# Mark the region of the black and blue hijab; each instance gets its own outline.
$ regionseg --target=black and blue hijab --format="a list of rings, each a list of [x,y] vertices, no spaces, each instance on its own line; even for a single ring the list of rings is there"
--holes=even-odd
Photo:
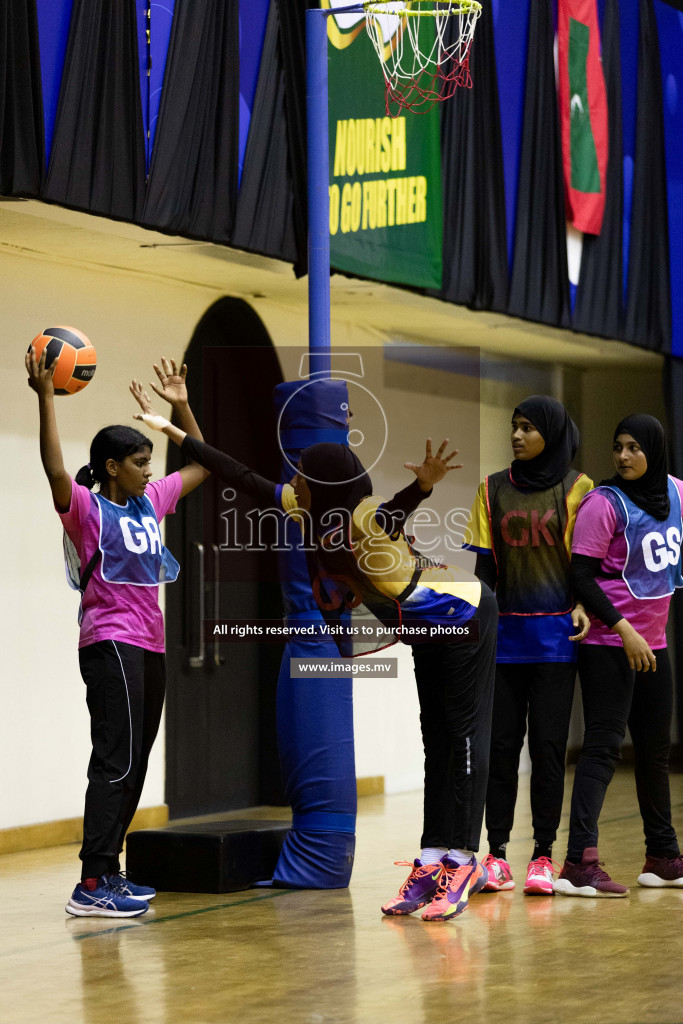
[[[544,490],[555,486],[566,476],[578,448],[580,437],[578,429],[562,404],[556,399],[542,395],[532,395],[517,406],[513,415],[519,413],[528,419],[544,439],[545,447],[539,455],[529,460],[513,460],[510,469],[510,473],[515,484],[537,490]]]

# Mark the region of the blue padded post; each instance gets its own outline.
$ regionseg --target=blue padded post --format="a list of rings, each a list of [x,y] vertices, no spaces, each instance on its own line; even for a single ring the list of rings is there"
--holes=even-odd
[[[307,152],[308,248],[309,346],[312,372],[330,372],[330,247],[329,222],[328,86],[327,13],[319,8],[306,10],[306,84]]]
[[[278,743],[285,791],[293,812],[293,828],[286,839],[271,884],[289,888],[339,888],[349,885],[355,848],[356,790],[353,732],[352,681],[319,678],[291,679],[289,668],[291,658],[325,658],[339,656],[335,643],[319,635],[286,644],[278,683],[277,702]],[[280,439],[284,453],[282,482],[291,481],[302,449],[320,441],[347,442],[348,389],[344,380],[320,379],[282,384],[275,389],[275,402],[280,418]],[[280,554],[280,573],[288,623],[325,624],[312,593],[305,553],[300,549],[301,533],[298,524],[287,521],[288,539],[294,550]]]

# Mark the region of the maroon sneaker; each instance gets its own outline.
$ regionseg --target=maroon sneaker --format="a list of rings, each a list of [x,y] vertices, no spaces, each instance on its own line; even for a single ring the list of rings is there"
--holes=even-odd
[[[581,863],[575,863],[565,860],[563,867],[557,880],[554,884],[554,892],[568,896],[599,897],[625,897],[630,893],[628,888],[612,881],[608,874],[603,870],[599,861],[597,848],[588,848],[583,851]]]
[[[680,855],[674,858],[655,858],[648,855],[642,872],[638,877],[638,884],[647,887],[676,887],[683,888],[683,859]]]

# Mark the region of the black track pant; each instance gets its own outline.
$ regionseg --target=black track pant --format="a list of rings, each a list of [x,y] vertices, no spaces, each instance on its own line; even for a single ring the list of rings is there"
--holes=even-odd
[[[519,759],[528,725],[531,764],[530,797],[534,837],[537,841],[550,844],[555,840],[560,820],[563,800],[566,750],[577,665],[570,663],[528,663],[524,664],[497,664],[496,671],[488,787],[486,801],[486,820],[489,843],[492,847],[508,842],[513,824],[518,785]]]
[[[414,644],[413,651],[425,756],[424,827],[421,846],[478,850],[483,818],[488,770],[498,611],[496,601],[488,587],[482,585],[481,602],[473,621],[479,622],[479,640],[475,643],[440,643]]]
[[[107,640],[79,649],[80,671],[87,688],[87,703],[91,720],[92,753],[88,769],[88,786],[86,791],[82,847],[80,854],[83,878],[118,872],[120,868],[119,858],[126,833],[138,805],[146,774],[149,755],[158,731],[165,694],[165,655],[117,641]]]
[[[657,857],[676,857],[680,851],[672,824],[668,768],[673,698],[673,682],[667,649],[656,649],[657,671],[644,673],[632,671],[622,647],[583,644],[579,652],[579,669],[585,724],[583,748],[577,765],[572,796],[568,860],[580,862],[583,850],[598,845],[598,821],[607,789],[621,755],[620,750],[628,723],[634,747],[636,791],[644,828],[647,854]]]

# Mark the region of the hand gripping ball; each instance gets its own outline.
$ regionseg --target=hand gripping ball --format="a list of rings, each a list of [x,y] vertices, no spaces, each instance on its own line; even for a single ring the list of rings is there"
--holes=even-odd
[[[96,366],[96,355],[95,348],[85,334],[74,328],[66,326],[59,326],[46,329],[33,340],[29,349],[34,348],[37,362],[46,349],[46,367],[54,366],[53,380],[56,395],[74,394],[86,387],[95,374]]]

